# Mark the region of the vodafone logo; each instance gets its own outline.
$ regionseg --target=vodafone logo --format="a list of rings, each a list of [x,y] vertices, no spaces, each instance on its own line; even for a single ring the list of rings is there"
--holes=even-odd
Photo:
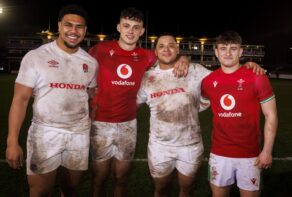
[[[119,65],[117,69],[117,73],[120,78],[125,79],[129,78],[132,74],[132,68],[127,64],[123,64]]]
[[[223,109],[228,110],[229,110],[233,109],[236,103],[234,98],[233,96],[229,94],[226,94],[222,96],[220,100],[220,103]]]

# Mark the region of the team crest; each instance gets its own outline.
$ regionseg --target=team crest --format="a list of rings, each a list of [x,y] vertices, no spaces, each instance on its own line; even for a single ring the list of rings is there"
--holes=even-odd
[[[87,64],[83,64],[82,66],[83,68],[83,72],[86,73],[88,72],[88,65]]]
[[[218,82],[217,81],[213,81],[213,84],[214,88],[217,86]]]
[[[242,86],[245,81],[241,78],[238,80],[237,79],[238,85],[237,90],[243,90],[243,86]]]

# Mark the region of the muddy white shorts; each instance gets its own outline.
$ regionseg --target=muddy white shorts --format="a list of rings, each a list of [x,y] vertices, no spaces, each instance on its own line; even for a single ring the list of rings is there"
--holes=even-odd
[[[182,174],[186,176],[194,177],[196,175],[197,171],[201,164],[203,157],[203,152],[204,150],[202,141],[198,142],[199,143],[183,146],[170,146],[161,144],[149,138],[148,149],[148,163],[150,172],[152,177],[161,178],[159,177],[164,177],[170,174],[175,168]]]
[[[119,123],[112,123],[96,121],[93,122],[90,137],[91,149],[92,159],[95,161],[102,161],[107,160],[113,157],[121,161],[129,161],[133,160],[135,151],[137,135],[137,123],[136,119],[130,121]]]
[[[259,191],[261,183],[261,169],[254,165],[257,157],[251,158],[233,158],[220,156],[210,153],[208,176],[209,181],[214,185],[218,187],[223,187],[228,186],[234,184],[235,180],[237,181],[237,186],[241,189],[248,191]]]
[[[89,132],[80,134],[81,133],[73,133],[68,131],[50,127],[40,126],[33,123],[29,129],[27,141],[27,175],[42,174],[50,172],[56,169],[60,166],[64,167],[71,170],[88,170],[89,140]]]

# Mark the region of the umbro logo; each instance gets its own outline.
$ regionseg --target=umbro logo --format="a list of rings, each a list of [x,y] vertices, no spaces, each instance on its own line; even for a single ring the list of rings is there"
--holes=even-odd
[[[52,60],[48,61],[49,66],[48,64],[49,67],[53,67],[58,68],[59,66],[58,65],[59,63],[58,62],[54,60]]]

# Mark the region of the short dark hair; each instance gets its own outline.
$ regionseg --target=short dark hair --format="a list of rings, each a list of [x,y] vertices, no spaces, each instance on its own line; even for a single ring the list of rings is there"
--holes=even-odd
[[[89,17],[87,12],[84,8],[80,6],[75,4],[71,4],[71,5],[64,6],[59,12],[58,19],[58,21],[61,21],[63,19],[64,15],[71,14],[79,15],[80,16],[84,18],[86,23],[88,23]]]
[[[217,49],[218,44],[240,44],[241,46],[242,42],[242,38],[241,37],[237,32],[228,30],[229,31],[226,31],[221,34],[217,37],[216,38],[215,46]]]
[[[168,36],[173,37],[176,42],[176,39],[174,35],[170,32],[164,32],[162,33],[157,37],[156,42],[156,46],[157,44],[159,39],[164,36]]]
[[[143,12],[133,7],[130,7],[125,9],[121,12],[120,19],[124,18],[140,22],[144,22],[144,16]]]
[[[158,38],[164,36],[171,36],[175,38],[174,34],[170,32],[164,32],[160,34],[159,33]]]

